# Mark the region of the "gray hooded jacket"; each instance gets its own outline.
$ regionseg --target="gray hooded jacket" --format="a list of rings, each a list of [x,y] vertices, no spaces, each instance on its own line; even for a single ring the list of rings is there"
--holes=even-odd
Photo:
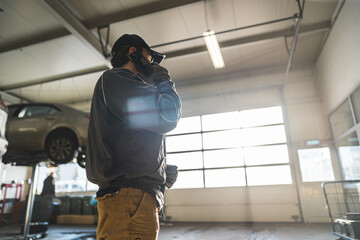
[[[181,103],[173,82],[166,80],[155,86],[147,83],[138,76],[125,68],[115,68],[105,71],[96,84],[92,100],[87,142],[86,167],[87,177],[89,181],[98,185],[100,190],[118,187],[133,187],[138,188],[153,195],[161,207],[163,203],[163,195],[161,191],[166,180],[166,168],[164,146],[164,134],[175,128],[181,115]]]

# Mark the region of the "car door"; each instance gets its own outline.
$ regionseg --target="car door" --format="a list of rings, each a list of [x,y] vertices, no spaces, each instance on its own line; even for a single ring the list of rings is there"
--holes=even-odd
[[[57,118],[57,114],[48,114],[50,113],[54,113],[54,108],[48,105],[24,105],[21,109],[17,111],[8,124],[8,140],[11,145],[11,149],[26,150],[42,150],[42,143],[44,138],[51,127]]]

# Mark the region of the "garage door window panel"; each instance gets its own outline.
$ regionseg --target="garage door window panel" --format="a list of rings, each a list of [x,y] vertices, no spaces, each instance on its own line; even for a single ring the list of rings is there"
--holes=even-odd
[[[231,167],[244,166],[243,151],[241,148],[236,148],[234,149],[216,150],[208,151],[204,151],[204,162],[205,168],[214,168],[227,167]]]
[[[201,127],[200,116],[196,116],[194,117],[182,118],[178,123],[177,127],[173,130],[167,134],[168,136],[176,134],[192,133],[199,132],[201,131]]]
[[[241,145],[241,130],[226,130],[228,131],[224,131],[205,133],[203,135],[203,145],[204,149],[212,149],[227,148],[240,147]]]
[[[201,141],[201,134],[188,134],[190,135],[171,136],[167,137],[166,140],[166,150],[169,152],[188,151],[199,150],[202,148]]]
[[[239,128],[240,126],[239,112],[226,112],[228,113],[223,113],[207,115],[202,116],[202,130],[205,131],[221,130]]]
[[[178,177],[177,180],[173,186],[172,189],[192,188],[203,188],[204,186],[203,175],[203,171],[199,170],[195,171],[181,171],[178,173]]]
[[[289,163],[289,155],[287,145],[283,144],[283,145],[264,146],[256,147],[245,147],[244,150],[244,154],[245,162],[247,166],[259,165],[274,164]]]
[[[196,152],[183,153],[175,154],[167,154],[166,161],[167,159],[167,164],[177,165],[179,170],[194,169],[202,169],[203,167],[202,153],[203,152],[200,151]]]
[[[285,143],[286,141],[286,136],[285,129],[283,125],[278,125],[280,126],[271,126],[263,127],[251,128],[243,129],[241,132],[241,136],[243,144],[243,146],[250,146],[263,145],[272,144]]]
[[[282,110],[280,106],[276,106],[278,107],[273,107],[256,109],[246,110],[240,111],[240,126],[245,128],[246,127],[262,126],[266,125],[270,125],[279,124],[283,123],[283,115]]]
[[[248,185],[250,186],[263,185],[267,185],[288,184],[292,184],[292,179],[291,175],[290,166],[289,165],[285,165],[283,166],[277,166],[255,167],[250,167],[246,168]]]
[[[205,170],[205,187],[226,187],[245,186],[246,184],[245,176],[245,172],[244,168],[232,168],[228,169],[223,169]]]

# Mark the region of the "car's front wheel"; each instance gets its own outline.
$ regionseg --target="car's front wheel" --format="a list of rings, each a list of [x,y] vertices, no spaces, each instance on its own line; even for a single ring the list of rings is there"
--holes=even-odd
[[[76,140],[74,136],[71,132],[66,131],[64,132],[58,132],[51,135],[48,139],[46,144],[46,148],[45,150],[50,160],[57,164],[61,164],[66,163],[72,160],[76,157],[77,151]]]

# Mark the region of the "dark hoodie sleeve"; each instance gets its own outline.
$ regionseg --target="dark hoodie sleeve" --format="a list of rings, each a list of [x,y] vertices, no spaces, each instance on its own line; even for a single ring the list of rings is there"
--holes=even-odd
[[[169,81],[165,81],[155,87],[144,82],[134,79],[120,77],[117,73],[110,71],[106,71],[102,77],[102,85],[105,104],[108,110],[120,120],[125,122],[130,129],[147,130],[158,134],[162,134],[170,131],[176,127],[177,123],[181,116],[181,102],[176,90],[173,82]]]

